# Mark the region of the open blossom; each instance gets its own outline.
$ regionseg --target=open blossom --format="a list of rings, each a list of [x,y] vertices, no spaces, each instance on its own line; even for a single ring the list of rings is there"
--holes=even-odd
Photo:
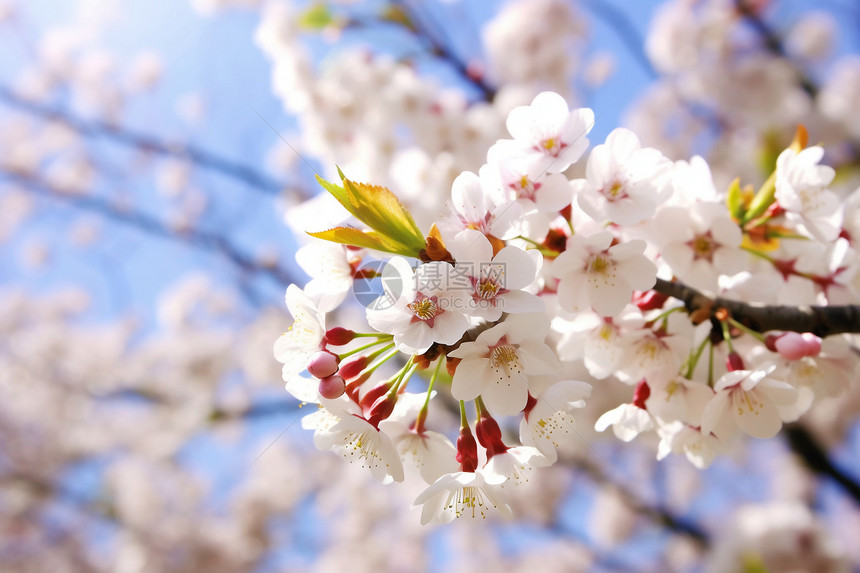
[[[743,236],[740,229],[721,203],[699,203],[686,207],[667,207],[658,212],[651,224],[660,255],[670,266],[673,274],[681,281],[693,287],[714,292],[718,289],[718,279],[720,275],[734,275],[742,270],[748,257],[740,248]]]
[[[511,512],[510,507],[505,503],[503,493],[498,483],[494,484],[489,483],[482,470],[472,472],[456,472],[444,475],[439,478],[416,498],[412,507],[422,507],[421,516],[421,524],[438,523],[446,523],[461,517],[480,517],[485,520],[493,511],[509,516]]]
[[[579,159],[588,147],[589,142],[586,136],[594,125],[594,112],[587,108],[569,110],[567,103],[560,95],[550,92],[544,92],[537,95],[529,106],[520,106],[513,109],[509,114],[506,125],[514,140],[500,140],[488,152],[489,163],[498,163],[496,157],[508,157],[519,154],[539,173],[562,173],[573,163]]]
[[[343,302],[353,285],[353,270],[347,257],[347,249],[340,245],[329,243],[311,243],[298,249],[295,255],[296,261],[302,269],[313,278],[305,285],[305,292],[310,296],[319,299],[318,307],[324,312],[331,311]]]
[[[346,415],[326,430],[315,432],[314,444],[321,450],[332,450],[342,455],[346,460],[370,469],[374,476],[385,484],[394,481],[403,481],[404,477],[402,463],[395,446],[390,437],[377,429],[367,421],[355,415]]]
[[[753,437],[760,438],[769,438],[775,436],[782,427],[783,416],[798,399],[797,390],[785,382],[769,377],[776,365],[770,364],[762,368],[751,370],[736,370],[728,372],[719,378],[714,386],[715,394],[703,411],[701,428],[704,433],[714,432],[718,437],[729,437],[734,426]]]
[[[600,416],[595,423],[595,430],[602,432],[611,426],[616,437],[625,442],[630,442],[638,435],[643,432],[653,429],[654,423],[648,411],[632,403],[624,403]]]
[[[833,241],[838,237],[842,222],[842,212],[839,208],[839,200],[836,194],[826,188],[835,176],[834,168],[824,165],[818,165],[824,154],[823,148],[815,146],[798,152],[792,149],[787,149],[781,153],[777,160],[775,197],[784,210],[788,219],[798,222],[800,229],[819,241]]]
[[[588,237],[573,235],[567,242],[567,249],[556,258],[551,269],[553,276],[559,278],[558,295],[559,304],[566,310],[577,311],[591,307],[603,316],[617,316],[630,300],[634,290],[647,290],[654,286],[656,275],[656,266],[643,254],[646,244],[641,240],[633,240],[611,246],[613,238],[610,232],[604,231]]]
[[[722,444],[714,435],[703,433],[700,429],[692,427],[680,421],[675,421],[668,424],[658,424],[657,433],[661,438],[658,447],[657,459],[660,460],[672,453],[678,454],[683,453],[692,464],[698,468],[703,469],[708,468],[722,448]]]
[[[406,259],[394,256],[388,263],[395,271],[383,283],[385,303],[366,310],[368,323],[378,331],[394,335],[394,341],[398,349],[408,353],[423,353],[435,342],[443,344],[452,344],[457,342],[470,325],[468,318],[450,305],[447,280],[451,267],[450,263],[438,262],[425,263],[413,271]]]
[[[527,252],[515,246],[506,246],[494,255],[490,241],[479,231],[468,229],[460,232],[448,246],[457,263],[449,277],[452,306],[471,316],[478,317],[491,322],[499,319],[503,313],[541,312],[544,307],[543,301],[534,294],[522,290],[535,280],[541,260],[540,254],[536,251]]]
[[[574,427],[573,410],[583,408],[587,397],[591,394],[592,386],[582,381],[566,380],[553,385],[535,399],[534,406],[526,412],[520,424],[520,438],[523,444],[536,447],[547,459],[548,463],[554,463],[557,459],[557,452],[561,439],[569,434]]]
[[[559,367],[558,359],[544,340],[549,331],[549,319],[543,314],[520,314],[509,316],[501,323],[481,333],[475,341],[462,344],[449,355],[461,359],[453,376],[451,392],[457,400],[472,400],[480,395],[493,415],[512,415],[521,411],[526,405],[528,394],[529,376],[555,373]]]
[[[301,289],[295,285],[290,285],[287,289],[285,297],[287,307],[294,320],[289,330],[282,335],[276,340],[273,350],[275,359],[283,364],[282,375],[284,380],[288,381],[307,368],[308,361],[312,354],[318,350],[325,333],[325,326],[324,313],[319,310],[316,303]]]
[[[488,483],[498,483],[502,487],[509,482],[517,485],[521,485],[529,481],[529,476],[536,468],[548,466],[552,463],[541,451],[534,447],[524,445],[508,448],[503,453],[497,453],[490,458],[483,468],[485,478]]]
[[[486,235],[501,239],[510,239],[520,234],[521,221],[523,214],[522,206],[516,202],[507,200],[504,196],[491,188],[486,180],[471,172],[463,172],[453,181],[451,195],[451,215],[438,221],[439,232],[448,240],[464,229],[475,229]]]
[[[607,137],[606,143],[599,145],[592,150],[587,163],[585,179],[577,179],[572,183],[579,207],[598,222],[610,221],[620,225],[632,225],[651,217],[655,212],[657,205],[666,200],[672,192],[667,176],[673,164],[657,150],[652,148],[642,148],[638,138],[629,130],[618,128]]]

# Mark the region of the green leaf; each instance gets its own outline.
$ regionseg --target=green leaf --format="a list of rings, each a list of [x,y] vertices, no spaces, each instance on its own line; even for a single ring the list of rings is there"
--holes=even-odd
[[[310,31],[319,31],[333,23],[334,19],[331,12],[326,4],[321,2],[317,2],[310,5],[301,15],[298,20],[298,25],[303,29]]]
[[[341,244],[377,250],[379,251],[413,257],[415,256],[412,250],[408,247],[399,243],[389,240],[385,237],[373,231],[364,231],[351,227],[336,227],[325,231],[315,232],[308,232],[309,235],[318,238]]]
[[[338,168],[343,181],[343,188],[317,176],[320,185],[330,193],[354,216],[376,232],[373,236],[390,246],[385,252],[395,252],[416,258],[425,246],[425,239],[410,213],[390,190],[384,187],[349,181]]]
[[[745,210],[743,202],[743,195],[740,186],[740,179],[736,178],[730,185],[728,190],[726,202],[730,215],[737,221],[742,221],[745,214]]]

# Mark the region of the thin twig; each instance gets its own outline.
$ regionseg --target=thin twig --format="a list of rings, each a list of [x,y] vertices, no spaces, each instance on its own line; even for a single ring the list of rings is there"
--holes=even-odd
[[[269,194],[278,194],[287,185],[249,166],[188,144],[164,141],[155,137],[130,130],[105,121],[83,119],[66,110],[31,101],[19,95],[7,86],[0,85],[0,102],[19,111],[50,121],[56,121],[66,125],[85,137],[102,137],[123,145],[159,155],[178,157],[189,161],[196,165],[219,173],[245,183],[251,188]]]

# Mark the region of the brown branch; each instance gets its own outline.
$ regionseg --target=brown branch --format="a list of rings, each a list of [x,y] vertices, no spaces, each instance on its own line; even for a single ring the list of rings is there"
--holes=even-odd
[[[821,337],[843,333],[860,333],[860,305],[834,306],[821,306],[801,305],[797,306],[777,305],[766,305],[758,303],[747,303],[719,297],[711,297],[682,283],[666,281],[658,278],[653,291],[681,300],[690,314],[702,320],[714,317],[717,309],[725,309],[730,313],[731,317],[751,329],[761,333],[777,330],[782,331],[809,332]]]

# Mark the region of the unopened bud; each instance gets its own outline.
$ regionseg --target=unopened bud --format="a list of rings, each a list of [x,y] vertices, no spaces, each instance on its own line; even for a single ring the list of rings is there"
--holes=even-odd
[[[346,360],[340,364],[339,370],[339,374],[348,380],[356,377],[367,367],[370,361],[367,356],[358,356]]]
[[[311,355],[307,368],[308,372],[314,377],[322,379],[334,375],[338,370],[338,365],[340,360],[338,356],[326,350],[320,350]]]
[[[633,399],[632,403],[640,409],[647,410],[646,402],[650,396],[651,390],[644,377],[637,385],[634,391]]]
[[[335,327],[328,330],[325,335],[325,339],[326,343],[336,346],[345,345],[355,339],[355,332],[345,328],[339,327]]]
[[[476,472],[478,465],[477,443],[468,426],[464,426],[460,431],[456,444],[456,461],[461,464],[461,471],[466,472]]]
[[[818,355],[821,350],[821,339],[817,336],[811,333],[805,333],[787,332],[773,339],[772,344],[773,350],[779,353],[781,357],[791,361],[798,360],[805,357],[813,357]]]
[[[319,383],[318,390],[321,396],[327,399],[336,399],[345,393],[345,380],[339,375],[336,374],[331,376],[321,379]]]
[[[745,366],[742,358],[737,352],[731,351],[727,358],[727,367],[728,371],[745,370]]]
[[[508,448],[503,442],[501,429],[495,419],[488,415],[482,415],[476,425],[476,434],[479,442],[487,451],[488,459],[493,457],[494,455],[506,452]]]
[[[389,417],[394,410],[397,400],[397,394],[388,393],[377,399],[369,409],[367,413],[367,419],[369,423],[378,428],[379,423]]]

